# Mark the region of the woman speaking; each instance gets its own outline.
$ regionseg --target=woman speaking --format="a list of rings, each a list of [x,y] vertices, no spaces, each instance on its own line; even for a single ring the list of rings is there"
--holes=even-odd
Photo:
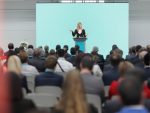
[[[86,38],[86,34],[84,29],[82,27],[82,23],[80,21],[77,25],[77,29],[76,27],[75,31],[72,31],[71,29],[72,35],[73,37],[78,38]]]

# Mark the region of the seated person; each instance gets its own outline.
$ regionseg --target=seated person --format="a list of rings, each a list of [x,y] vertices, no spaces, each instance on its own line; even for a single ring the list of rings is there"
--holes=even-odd
[[[26,52],[25,51],[21,51],[19,54],[20,59],[22,64],[21,66],[22,68],[21,69],[21,73],[25,76],[34,76],[39,75],[39,73],[37,69],[33,66],[28,64],[28,56]]]
[[[62,73],[60,72],[64,73],[69,71],[75,68],[73,67],[72,63],[68,62],[64,57],[65,55],[65,51],[63,49],[59,49],[57,52],[58,57],[57,64],[55,70],[55,72]]]
[[[82,79],[83,79],[83,83],[85,88],[86,93],[89,94],[95,94],[101,96],[102,101],[104,97],[104,85],[102,79],[99,77],[97,77],[92,74],[92,70],[94,65],[94,63],[92,59],[92,56],[91,58],[88,54],[86,57],[85,55],[81,61],[80,66],[81,73],[80,71],[81,75]]]
[[[10,104],[12,108],[10,109],[12,110],[11,113],[25,113],[30,111],[34,109],[36,109],[36,107],[34,103],[33,104],[32,100],[26,99],[24,99],[21,87],[21,82],[20,78],[16,73],[12,72],[8,72],[6,75],[8,78],[8,82],[9,88],[8,86],[9,93],[10,99],[9,97],[10,101]]]
[[[38,76],[36,76],[35,81],[35,86],[57,86],[61,87],[63,82],[63,77],[55,73],[54,70],[56,66],[57,62],[57,58],[54,56],[48,56],[45,62],[45,66],[46,68],[45,72],[44,72]]]
[[[124,78],[124,74],[129,70],[134,68],[134,67],[130,62],[126,61],[122,61],[119,65],[119,79],[117,81],[113,81],[110,86],[109,91],[109,98],[111,98],[113,96],[118,95],[118,87],[120,83],[123,79]]]
[[[144,65],[145,76],[145,80],[148,80],[150,77],[150,52],[148,53],[144,56],[144,61],[145,67]]]
[[[51,113],[98,113],[98,110],[92,105],[88,104],[86,97],[85,90],[83,84],[83,82],[81,78],[80,74],[77,70],[73,70],[69,72],[68,72],[65,80],[63,86],[63,93],[57,105],[52,108]]]
[[[142,91],[143,93],[143,83],[138,79],[134,76],[135,77],[131,76],[126,77],[120,84],[119,89],[119,94],[124,106],[118,113],[149,113],[147,109],[146,109],[142,103],[143,96]]]
[[[44,72],[45,68],[44,64],[44,60],[41,59],[41,55],[42,53],[40,49],[38,48],[37,47],[34,51],[33,58],[29,59],[28,58],[28,63],[33,66],[37,68],[36,69],[40,72]]]
[[[104,68],[103,77],[104,85],[107,86],[111,84],[113,82],[111,81],[118,80],[119,76],[118,70],[118,66],[122,58],[121,57],[119,52],[117,51],[113,51],[113,52],[110,57],[111,66],[108,67],[110,68],[105,70]]]

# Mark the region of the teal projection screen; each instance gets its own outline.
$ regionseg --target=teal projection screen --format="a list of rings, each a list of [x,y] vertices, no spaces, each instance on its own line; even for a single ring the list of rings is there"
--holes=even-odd
[[[110,51],[113,44],[117,44],[119,48],[123,50],[125,56],[126,53],[127,55],[128,49],[128,20],[129,22],[128,15],[129,17],[128,11],[128,7],[129,9],[128,3],[74,3],[37,3],[36,6],[36,47],[40,46],[49,45],[50,49],[55,49],[56,44],[60,44],[62,46],[66,44],[70,47],[74,46],[75,44],[71,33],[70,30],[75,30],[78,22],[81,22],[85,30],[87,35],[86,48],[86,52],[91,52],[93,46],[98,46],[99,48],[99,52],[104,55],[107,55]]]

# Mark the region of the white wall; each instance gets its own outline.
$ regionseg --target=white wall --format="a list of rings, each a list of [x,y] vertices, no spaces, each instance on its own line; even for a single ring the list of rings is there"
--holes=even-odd
[[[129,27],[130,25],[129,30],[129,45],[130,47],[134,45],[140,44],[144,46],[148,45],[149,43],[150,45],[150,20],[130,20]]]
[[[35,45],[36,37],[36,28],[35,17],[34,15],[36,14],[32,15],[33,12],[32,11],[24,10],[9,10],[5,11],[5,13],[4,26],[2,30],[4,34],[3,44],[2,45],[5,49],[7,48],[7,44],[10,42],[14,43],[15,46],[19,46],[21,42],[23,42],[24,41],[30,43],[28,44],[32,44]]]

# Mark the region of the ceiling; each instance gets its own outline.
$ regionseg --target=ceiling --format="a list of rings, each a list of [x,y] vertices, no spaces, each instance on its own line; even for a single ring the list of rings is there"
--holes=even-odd
[[[105,0],[105,2],[112,2],[110,3],[117,2],[129,2],[129,6],[130,10],[129,9],[130,15],[130,19],[145,19],[150,20],[150,0]],[[25,10],[27,14],[28,13],[31,13],[35,15],[36,3],[37,2],[57,2],[60,0],[0,0],[0,4],[3,4],[3,7],[0,7],[0,10],[8,10],[8,11],[12,10],[16,11],[23,10],[21,11]]]

